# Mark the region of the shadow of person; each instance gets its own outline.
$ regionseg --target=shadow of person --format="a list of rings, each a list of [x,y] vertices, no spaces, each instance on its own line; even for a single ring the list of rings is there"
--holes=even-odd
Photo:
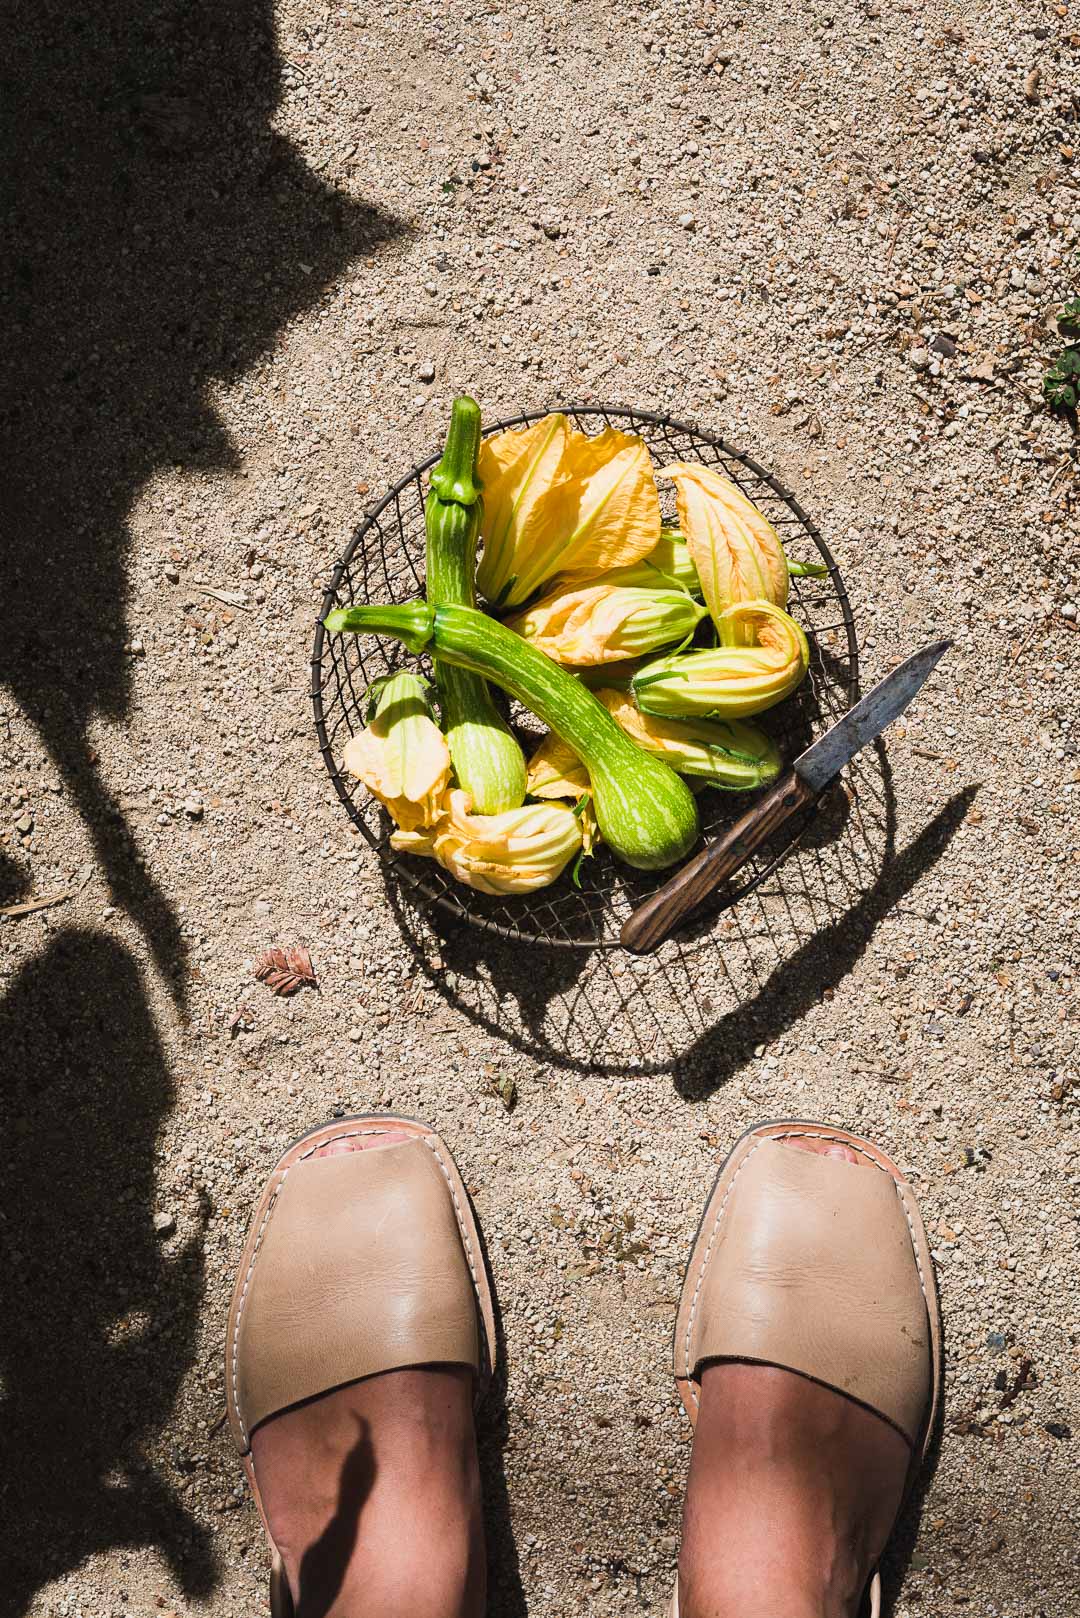
[[[910,845],[884,866],[878,881],[852,906],[808,939],[796,952],[778,966],[751,999],[718,1020],[673,1067],[676,1088],[685,1099],[704,1100],[730,1078],[749,1059],[753,1045],[770,1042],[795,1024],[828,987],[833,987],[850,972],[866,948],[877,926],[946,850],[978,791],[971,785],[952,797]]]
[[[357,1542],[363,1507],[374,1485],[376,1466],[368,1423],[357,1418],[358,1434],[342,1466],[336,1508],[321,1535],[304,1553],[301,1559],[298,1584],[301,1591],[314,1593],[304,1603],[304,1618],[325,1618],[339,1596]],[[291,1598],[283,1605],[291,1609]]]
[[[154,1230],[156,1140],[176,1095],[146,1003],[138,968],[124,946],[98,931],[61,931],[13,980],[0,1006],[0,1142],[0,1248],[4,1252],[0,1335],[0,1418],[5,1458],[0,1491],[5,1543],[5,1575],[0,1584],[0,1615],[17,1618],[38,1588],[96,1552],[118,1545],[156,1545],[188,1595],[206,1595],[215,1580],[209,1541],[147,1455],[146,1444],[168,1422],[182,1376],[191,1364],[203,1281],[201,1231],[166,1252]]]
[[[28,888],[28,878],[25,869],[9,858],[0,849],[0,905],[6,906],[25,901]]]
[[[36,726],[91,836],[115,898],[140,926],[161,970],[179,980],[185,950],[174,911],[152,874],[139,865],[119,802],[103,779],[89,732],[95,718],[120,723],[131,708],[128,517],[142,486],[162,466],[230,468],[240,459],[212,403],[212,387],[235,377],[271,347],[277,334],[361,253],[369,253],[401,228],[394,220],[323,184],[271,122],[281,95],[281,66],[269,0],[151,0],[101,0],[91,9],[45,0],[21,7],[0,59],[0,186],[6,227],[0,235],[0,282],[4,295],[0,444],[5,473],[4,635],[0,638],[0,675]]]

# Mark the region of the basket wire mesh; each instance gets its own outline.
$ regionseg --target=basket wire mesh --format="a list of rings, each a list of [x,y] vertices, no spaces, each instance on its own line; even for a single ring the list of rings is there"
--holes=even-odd
[[[530,895],[493,897],[464,886],[433,861],[397,854],[390,846],[391,823],[360,782],[346,776],[338,766],[346,743],[365,724],[366,692],[373,681],[391,670],[417,662],[399,643],[368,637],[327,635],[322,620],[333,608],[364,602],[406,602],[424,593],[426,475],[442,450],[411,470],[366,514],[326,587],[315,632],[311,666],[311,693],[320,751],[338,795],[358,830],[416,898],[503,938],[575,949],[616,947],[625,918],[671,874],[639,872],[619,863],[602,844],[596,857],[584,863],[577,888],[566,871],[553,886]],[[825,576],[792,577],[789,610],[806,631],[811,649],[809,674],[793,697],[760,718],[789,760],[839,717],[858,696],[858,653],[853,615],[841,574],[824,540],[792,494],[767,470],[717,436],[664,415],[617,405],[557,405],[581,431],[594,435],[608,425],[642,436],[657,467],[675,460],[696,460],[728,476],[770,519],[792,560],[825,563]],[[737,885],[729,885],[714,899],[713,912],[728,908],[776,869],[813,816],[809,810],[746,864]],[[698,798],[704,837],[715,837],[748,803],[750,795],[705,790]],[[533,716],[515,707],[510,716],[528,753],[543,731]],[[549,412],[536,410],[490,424],[484,435],[529,424]],[[663,520],[675,521],[673,488],[660,488]]]

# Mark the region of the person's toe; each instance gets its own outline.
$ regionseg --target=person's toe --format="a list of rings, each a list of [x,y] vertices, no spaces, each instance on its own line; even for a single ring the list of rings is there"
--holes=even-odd
[[[807,1135],[803,1136],[784,1137],[783,1143],[793,1149],[803,1150],[858,1165],[859,1158],[856,1152],[842,1143],[828,1138]]]
[[[387,1130],[388,1131],[367,1135],[349,1135],[331,1141],[319,1148],[315,1154],[316,1157],[326,1157],[394,1145],[407,1141],[411,1137],[403,1131]]]

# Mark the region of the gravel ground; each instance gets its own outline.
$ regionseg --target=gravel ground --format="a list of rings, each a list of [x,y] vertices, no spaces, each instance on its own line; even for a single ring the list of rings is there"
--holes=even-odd
[[[265,1611],[263,1540],[222,1425],[222,1324],[249,1207],[281,1147],[334,1109],[395,1108],[431,1119],[455,1149],[483,1222],[503,1313],[507,1377],[483,1429],[498,1615],[661,1613],[671,1583],[689,1438],[668,1369],[680,1271],[715,1167],[738,1132],[764,1115],[833,1119],[882,1141],[914,1179],[939,1262],[948,1337],[946,1422],[936,1470],[900,1536],[889,1579],[894,1612],[1067,1618],[1080,1603],[1077,1015],[1078,563],[1074,438],[1038,406],[1059,300],[1077,291],[1077,9],[1064,4],[682,3],[491,8],[285,4],[105,0],[82,18],[48,0],[26,11],[5,52],[4,422],[12,500],[0,711],[2,904],[64,895],[56,907],[1,919],[4,1524],[8,1565],[0,1612],[66,1615]],[[437,444],[451,396],[467,386],[490,415],[569,396],[630,401],[701,421],[774,468],[818,521],[852,587],[868,681],[930,636],[949,631],[957,645],[913,715],[858,772],[847,826],[788,862],[781,899],[757,901],[655,962],[544,957],[431,928],[397,898],[333,800],[314,742],[304,687],[318,591],[365,503]],[[277,1001],[251,979],[254,953],[273,942],[309,946],[321,991]]]

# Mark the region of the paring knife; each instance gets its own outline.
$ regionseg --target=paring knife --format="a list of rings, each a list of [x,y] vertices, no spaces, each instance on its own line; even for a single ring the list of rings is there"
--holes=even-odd
[[[687,863],[675,876],[630,916],[619,934],[623,946],[636,953],[649,953],[721,883],[734,875],[749,857],[793,815],[815,802],[853,756],[906,710],[952,642],[945,638],[914,654],[858,701],[847,714],[797,758],[792,766],[725,833]]]

